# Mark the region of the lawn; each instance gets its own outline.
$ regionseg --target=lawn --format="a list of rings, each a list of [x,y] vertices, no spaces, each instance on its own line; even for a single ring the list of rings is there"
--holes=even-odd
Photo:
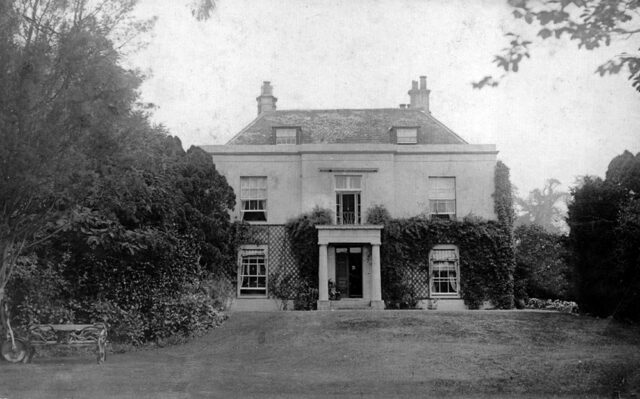
[[[493,311],[458,312],[388,311],[338,311],[330,312],[235,313],[222,327],[184,345],[111,355],[105,364],[98,366],[91,355],[56,358],[37,358],[29,365],[0,363],[0,398],[93,398],[112,397],[151,398],[354,397],[392,398],[397,397],[611,397],[615,390],[624,398],[640,395],[640,328],[594,318],[549,312]]]

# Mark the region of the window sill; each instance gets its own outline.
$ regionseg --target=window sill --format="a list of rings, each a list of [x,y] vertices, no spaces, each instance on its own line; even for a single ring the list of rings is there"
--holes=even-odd
[[[236,297],[239,299],[268,299],[268,296],[266,295],[244,295],[240,294]]]
[[[452,294],[448,295],[444,294],[439,294],[441,295],[432,295],[427,299],[435,299],[440,300],[445,299],[461,299],[461,296],[458,294]]]

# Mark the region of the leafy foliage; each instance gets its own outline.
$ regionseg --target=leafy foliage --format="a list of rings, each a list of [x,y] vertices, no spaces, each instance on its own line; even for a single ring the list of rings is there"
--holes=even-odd
[[[626,40],[640,33],[637,20],[640,3],[636,0],[544,0],[540,1],[524,0],[508,0],[513,10],[513,17],[530,25],[535,23],[538,27],[537,36],[543,40],[567,38],[577,43],[578,48],[593,50],[602,46],[609,46],[614,40]],[[505,36],[509,41],[508,46],[502,49],[501,53],[495,56],[493,62],[505,73],[518,72],[521,62],[530,56],[530,47],[533,42],[509,31]],[[636,90],[640,92],[640,56],[636,54],[622,53],[600,65],[595,72],[602,76],[608,74],[616,74],[627,68],[629,81]],[[473,88],[495,87],[504,76],[497,78],[490,75],[473,84]]]
[[[5,165],[0,183],[0,301],[16,264],[19,270],[9,288],[14,320],[26,323],[67,321],[86,322],[106,319],[116,329],[111,336],[133,343],[199,333],[218,321],[211,296],[206,295],[204,281],[226,273],[235,263],[235,250],[242,228],[230,222],[227,210],[235,206],[235,195],[205,152],[193,146],[185,153],[180,142],[162,127],[150,124],[145,105],[139,102],[140,73],[122,67],[120,45],[149,29],[153,21],[137,21],[130,16],[136,0],[118,0],[96,4],[86,1],[0,1],[0,85],[3,94],[0,98],[0,164]],[[19,261],[21,254],[29,254],[28,261]]]
[[[638,246],[640,239],[640,199],[634,188],[640,183],[635,174],[640,163],[640,153],[634,156],[626,153],[610,162],[606,180],[586,176],[579,186],[572,190],[573,200],[569,206],[570,244],[574,254],[577,297],[581,309],[599,316],[612,316],[623,319],[640,320],[640,250]]]
[[[495,191],[493,195],[494,199],[494,209],[499,222],[509,231],[513,230],[514,217],[515,217],[513,205],[513,188],[510,179],[510,173],[509,169],[502,161],[498,161],[496,165],[495,174]]]
[[[318,239],[317,225],[324,225],[332,223],[332,214],[330,210],[316,207],[311,211],[287,222],[285,227],[291,242],[294,254],[299,268],[301,279],[310,287],[318,287],[318,268],[319,262]]]
[[[516,303],[522,305],[530,298],[561,299],[571,299],[571,272],[568,260],[570,255],[566,245],[566,236],[550,233],[537,224],[517,226],[514,233],[516,245],[515,250],[516,267],[514,277],[515,286],[514,291]]]
[[[435,221],[419,218],[393,219],[386,224],[382,232],[381,263],[383,298],[386,301],[410,303],[416,299],[409,276],[414,274],[405,271],[414,268],[428,273],[428,254],[434,246],[440,244],[452,244],[458,246],[460,257],[460,291],[465,303],[471,308],[478,308],[487,300],[500,308],[511,308],[513,304],[513,287],[514,257],[510,233],[499,223],[491,221],[478,223],[450,221]]]
[[[0,2],[0,118],[0,162],[3,171],[0,187],[0,302],[6,284],[20,255],[61,228],[60,217],[68,212],[85,193],[86,184],[97,177],[112,155],[121,151],[133,132],[150,129],[139,104],[137,88],[142,80],[137,72],[123,68],[119,63],[120,55],[113,41],[117,38],[126,41],[150,28],[151,23],[131,21],[129,14],[136,1],[116,0],[91,8],[87,2],[9,0]]]
[[[371,224],[380,224],[384,225],[386,223],[391,219],[391,215],[384,205],[374,205],[367,210],[366,223]]]

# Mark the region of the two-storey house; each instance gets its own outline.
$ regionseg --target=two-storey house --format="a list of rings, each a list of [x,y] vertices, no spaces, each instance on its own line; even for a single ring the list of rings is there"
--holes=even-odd
[[[333,210],[333,225],[318,226],[319,276],[319,294],[318,309],[330,308],[327,280],[334,281],[344,300],[352,300],[374,308],[382,308],[380,268],[381,225],[366,225],[367,210],[374,205],[384,205],[393,217],[410,217],[418,215],[435,218],[460,218],[470,214],[487,219],[495,219],[493,199],[496,150],[494,145],[470,144],[431,115],[429,108],[429,91],[424,76],[409,89],[410,103],[396,108],[369,109],[281,110],[276,108],[277,99],[269,82],[265,82],[257,99],[258,113],[256,118],[224,145],[203,146],[212,156],[218,171],[225,176],[237,195],[237,206],[232,216],[249,223],[257,230],[256,242],[242,247],[238,257],[237,296],[236,309],[263,309],[271,307],[268,280],[282,271],[296,269],[283,225],[290,219],[319,206]],[[449,299],[460,305],[459,286],[458,252],[455,247],[444,245],[433,249],[430,261],[433,269],[428,297]]]

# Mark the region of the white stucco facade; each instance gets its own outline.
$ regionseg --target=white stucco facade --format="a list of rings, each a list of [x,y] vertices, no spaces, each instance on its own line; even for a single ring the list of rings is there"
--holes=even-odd
[[[429,213],[429,177],[455,177],[456,218],[462,218],[470,214],[487,219],[495,219],[493,203],[494,179],[497,152],[494,145],[451,144],[439,145],[353,144],[305,144],[262,146],[244,145],[224,146],[202,146],[212,157],[217,169],[227,180],[236,193],[240,193],[240,178],[248,176],[267,177],[267,224],[285,224],[287,220],[318,206],[336,211],[335,175],[362,175],[361,198],[362,217],[366,220],[366,210],[373,205],[384,205],[394,217],[409,217]],[[238,205],[232,216],[240,220],[241,212]]]
[[[460,220],[467,216],[489,220],[496,220],[493,195],[497,151],[494,145],[471,145],[435,118],[429,110],[429,92],[424,75],[419,80],[411,82],[410,103],[396,108],[362,109],[278,110],[271,82],[264,82],[258,98],[258,116],[225,145],[202,146],[211,156],[216,167],[236,193],[236,208],[230,212],[233,219],[249,222],[252,226],[254,246],[264,245],[264,250],[241,250],[238,259],[238,302],[249,309],[266,306],[271,298],[269,283],[300,272],[284,226],[290,220],[317,207],[331,210],[333,225],[316,226],[318,233],[318,309],[328,309],[337,306],[364,306],[376,309],[383,309],[381,273],[381,226],[367,224],[367,213],[374,206],[383,206],[393,218],[423,217]],[[423,276],[421,298],[446,300],[461,305],[458,249],[433,249],[430,256],[428,275]]]

